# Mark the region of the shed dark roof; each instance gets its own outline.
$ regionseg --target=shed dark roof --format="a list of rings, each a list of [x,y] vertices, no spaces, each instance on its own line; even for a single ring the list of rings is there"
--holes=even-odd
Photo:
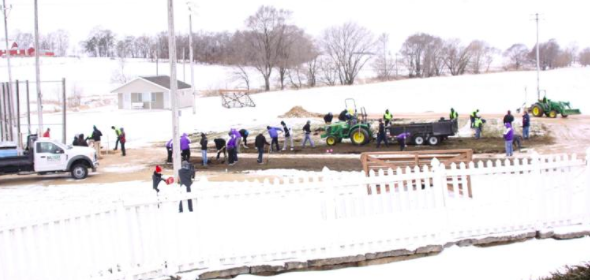
[[[170,77],[168,76],[152,76],[148,77],[141,77],[141,78],[149,81],[158,85],[167,88],[165,89],[170,89]],[[192,87],[188,84],[179,80],[177,80],[178,89],[185,89],[190,88]]]

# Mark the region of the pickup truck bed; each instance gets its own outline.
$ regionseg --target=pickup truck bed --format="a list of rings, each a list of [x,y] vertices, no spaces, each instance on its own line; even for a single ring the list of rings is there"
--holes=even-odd
[[[24,156],[6,157],[0,159],[0,173],[8,173],[27,172],[34,171],[34,161],[32,157],[33,156],[25,155]]]

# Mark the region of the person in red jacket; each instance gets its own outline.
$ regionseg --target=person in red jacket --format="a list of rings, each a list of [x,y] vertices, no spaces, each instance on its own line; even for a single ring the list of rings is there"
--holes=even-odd
[[[120,132],[118,140],[120,142],[121,146],[122,156],[126,156],[125,144],[126,142],[126,136],[125,132],[123,128],[120,128]]]
[[[43,134],[43,137],[50,138],[50,128],[47,128],[46,132]]]

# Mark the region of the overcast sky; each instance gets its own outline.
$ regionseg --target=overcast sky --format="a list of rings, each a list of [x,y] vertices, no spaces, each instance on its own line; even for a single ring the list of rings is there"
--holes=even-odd
[[[376,35],[385,32],[390,34],[390,47],[396,52],[408,36],[417,32],[425,32],[445,38],[458,38],[465,42],[475,39],[484,40],[501,49],[505,49],[514,43],[524,43],[531,48],[535,42],[535,30],[534,13],[541,13],[540,41],[545,41],[554,37],[564,47],[576,41],[580,49],[590,46],[590,36],[588,32],[590,25],[590,16],[587,15],[590,7],[590,0],[539,0],[403,0],[209,0],[193,0],[198,7],[193,22],[193,30],[218,31],[233,31],[244,28],[244,20],[262,5],[269,5],[293,11],[292,22],[303,28],[312,35],[317,36],[327,27],[353,21],[372,30]],[[153,34],[167,30],[167,0],[39,0],[40,28],[41,34],[61,29],[67,30],[71,36],[71,45],[85,39],[92,27],[99,26],[110,29],[120,36],[127,35]],[[18,29],[23,32],[32,32],[34,25],[33,0],[6,0],[8,6],[12,4],[8,25],[10,32]],[[188,33],[188,13],[186,0],[174,0],[177,32]]]

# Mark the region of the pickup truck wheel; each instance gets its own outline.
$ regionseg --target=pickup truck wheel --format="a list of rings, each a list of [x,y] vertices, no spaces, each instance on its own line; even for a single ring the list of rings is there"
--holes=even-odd
[[[84,164],[80,163],[74,165],[71,170],[71,176],[75,179],[79,180],[84,179],[87,177],[88,173],[88,169]]]

